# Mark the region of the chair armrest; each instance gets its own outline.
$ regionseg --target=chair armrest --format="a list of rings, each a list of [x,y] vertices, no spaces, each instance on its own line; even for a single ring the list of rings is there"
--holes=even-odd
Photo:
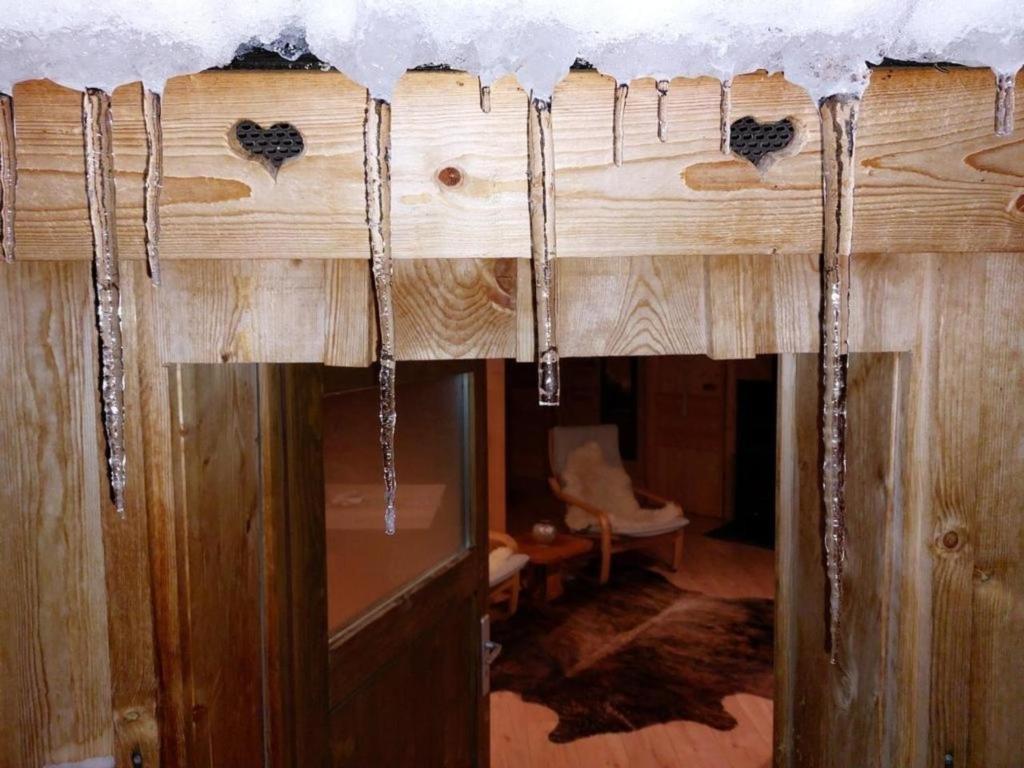
[[[603,510],[583,500],[565,493],[561,488],[556,478],[549,477],[549,484],[555,496],[560,500],[568,505],[578,507],[597,518],[600,526],[603,532],[607,531],[610,535],[611,529],[611,525],[607,513]]]
[[[662,504],[678,503],[672,500],[655,493],[646,489],[635,486],[633,490],[635,495],[640,496],[648,500],[659,502]]]
[[[514,553],[518,552],[518,545],[514,538],[507,533],[496,531],[488,531],[489,548],[495,549],[501,546],[507,547]]]

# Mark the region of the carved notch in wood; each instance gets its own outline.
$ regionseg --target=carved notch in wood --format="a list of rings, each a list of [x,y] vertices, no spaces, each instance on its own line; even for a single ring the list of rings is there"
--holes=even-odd
[[[792,145],[797,132],[793,122],[788,118],[773,122],[761,123],[751,116],[745,116],[731,123],[729,134],[731,151],[747,160],[760,170],[766,170],[775,159],[792,153],[785,151]]]
[[[232,131],[232,144],[241,155],[260,162],[276,178],[277,173],[285,162],[302,154],[304,150],[304,140],[299,130],[290,123],[280,122],[265,128],[252,120],[244,119],[237,122]]]

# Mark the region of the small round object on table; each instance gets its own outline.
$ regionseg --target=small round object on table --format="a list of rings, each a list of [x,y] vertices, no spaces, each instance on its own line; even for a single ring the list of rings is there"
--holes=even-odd
[[[554,523],[548,520],[541,520],[533,525],[531,532],[532,538],[539,544],[547,545],[552,543],[555,539],[558,533],[557,528]]]

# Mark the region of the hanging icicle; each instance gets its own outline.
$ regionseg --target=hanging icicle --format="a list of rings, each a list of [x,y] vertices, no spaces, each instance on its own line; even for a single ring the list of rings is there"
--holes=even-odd
[[[669,80],[659,80],[656,85],[658,94],[657,107],[657,130],[659,141],[663,143],[667,141],[667,99],[669,88]]]
[[[528,198],[531,229],[531,247],[534,282],[539,401],[541,406],[558,406],[560,398],[560,365],[555,324],[555,304],[556,298],[553,139],[551,125],[551,106],[549,102],[534,98],[530,102],[528,129]]]
[[[1015,75],[1006,73],[996,73],[996,81],[995,132],[997,136],[1010,136],[1014,129],[1015,95]]]
[[[483,113],[490,113],[491,109],[491,90],[490,86],[480,84],[479,88],[480,100],[480,108]]]
[[[720,101],[720,149],[722,153],[727,156],[731,154],[731,87],[732,83],[731,78],[721,80]]]
[[[82,115],[84,133],[86,184],[89,215],[93,238],[93,268],[101,369],[101,389],[108,462],[110,490],[117,513],[123,517],[125,513],[126,462],[123,401],[124,371],[123,366],[118,261],[116,231],[116,208],[112,151],[112,126],[109,95],[98,89],[87,89],[83,96]]]
[[[391,106],[386,101],[368,98],[364,128],[365,182],[369,241],[377,311],[379,348],[379,399],[380,441],[382,453],[385,490],[385,531],[389,536],[396,533],[396,502],[397,484],[394,441],[396,421],[395,376],[395,346],[392,289],[393,268],[391,254],[390,227],[390,136]]]
[[[616,89],[614,102],[613,125],[613,158],[615,166],[621,166],[623,161],[624,137],[624,131],[623,127],[624,117],[624,112],[629,90],[628,84],[619,84]]]
[[[14,229],[16,187],[17,177],[15,143],[15,133],[12,96],[0,92],[0,237],[4,261],[9,263],[14,261],[15,236]]]
[[[845,482],[846,460],[845,448],[848,350],[847,345],[850,257],[852,246],[853,186],[855,130],[859,96],[838,95],[823,99],[819,111],[821,128],[823,189],[822,323],[823,431],[823,453],[822,482],[825,518],[824,544],[829,591],[829,636],[832,664],[839,662],[839,633],[842,604],[842,575],[845,559]]]
[[[144,182],[144,218],[147,264],[150,277],[154,285],[159,285],[161,280],[158,248],[160,231],[159,204],[162,185],[163,159],[161,112],[161,98],[159,94],[143,89],[142,108],[146,133],[147,155]]]

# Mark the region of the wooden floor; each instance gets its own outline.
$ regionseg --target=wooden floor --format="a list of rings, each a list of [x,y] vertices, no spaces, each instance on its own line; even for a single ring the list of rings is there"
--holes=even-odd
[[[746,694],[725,698],[725,707],[739,723],[733,730],[724,732],[693,722],[677,721],[624,734],[603,734],[567,744],[552,744],[546,736],[556,726],[556,714],[544,706],[524,703],[516,693],[500,692],[491,695],[492,768],[770,768],[772,761],[772,700]],[[700,533],[716,526],[721,521],[694,519],[687,535],[683,566],[678,574],[667,574],[678,586],[722,597],[772,597],[774,593],[774,552],[706,537]]]

